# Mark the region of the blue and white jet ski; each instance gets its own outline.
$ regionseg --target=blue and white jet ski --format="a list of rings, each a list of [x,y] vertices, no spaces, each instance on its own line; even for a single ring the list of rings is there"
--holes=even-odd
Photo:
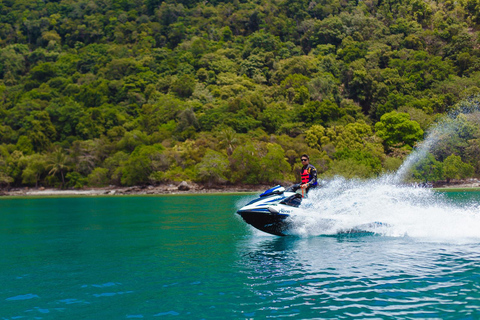
[[[239,209],[237,212],[243,219],[247,223],[260,230],[270,234],[282,236],[286,235],[289,226],[286,219],[297,211],[302,201],[302,195],[294,191],[299,187],[296,185],[286,189],[282,186],[278,185],[263,192],[260,196]]]
[[[289,234],[289,230],[292,226],[292,220],[297,214],[301,214],[302,209],[298,207],[302,204],[303,195],[296,192],[299,188],[299,185],[294,185],[286,189],[282,186],[278,185],[259,194],[259,198],[252,200],[236,212],[242,217],[244,221],[257,229],[270,234],[281,236],[285,236]],[[371,222],[350,228],[342,229],[344,228],[334,230],[336,235],[353,234],[376,234],[380,228],[388,227],[390,225],[380,222]],[[335,220],[331,219],[320,219],[327,229],[335,224]]]

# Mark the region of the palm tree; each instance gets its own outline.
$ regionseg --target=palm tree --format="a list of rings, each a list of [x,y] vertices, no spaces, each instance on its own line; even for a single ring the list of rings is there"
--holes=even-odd
[[[63,188],[65,184],[64,171],[68,170],[69,169],[68,162],[69,160],[67,156],[64,152],[62,148],[59,147],[49,156],[47,164],[47,168],[50,169],[49,174],[51,175],[55,175],[59,173],[60,173],[62,180],[62,188]]]
[[[221,142],[225,144],[226,145],[227,153],[230,157],[233,153],[234,148],[235,150],[235,145],[237,142],[237,135],[236,131],[229,127],[227,127],[220,132],[220,136]]]

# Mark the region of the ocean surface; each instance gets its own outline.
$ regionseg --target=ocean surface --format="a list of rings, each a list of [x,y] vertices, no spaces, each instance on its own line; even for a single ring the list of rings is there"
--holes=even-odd
[[[294,236],[280,237],[267,235],[246,225],[234,212],[254,195],[213,195],[29,198],[0,198],[0,319],[480,319],[480,192],[442,194],[428,190],[384,186],[361,188],[340,183],[309,197],[310,205]],[[326,215],[340,219],[337,229],[372,220],[385,222],[388,227],[373,234],[348,236],[336,234],[336,229],[325,229],[315,223],[316,217]]]

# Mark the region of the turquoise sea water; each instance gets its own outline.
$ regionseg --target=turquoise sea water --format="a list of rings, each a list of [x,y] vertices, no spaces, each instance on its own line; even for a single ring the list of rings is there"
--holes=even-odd
[[[97,197],[22,199],[0,198],[0,319],[316,319],[480,319],[480,224],[476,215],[480,196],[479,192],[448,194],[440,199],[424,191],[409,190],[421,200],[390,199],[369,209],[366,217],[376,210],[383,211],[393,228],[378,235],[342,236],[306,228],[299,229],[298,236],[280,237],[266,235],[252,229],[234,214],[236,209],[254,196],[242,195],[207,195],[140,197]],[[360,218],[365,205],[361,201],[341,204],[348,208],[356,207],[356,216]],[[324,213],[312,211],[305,223]]]

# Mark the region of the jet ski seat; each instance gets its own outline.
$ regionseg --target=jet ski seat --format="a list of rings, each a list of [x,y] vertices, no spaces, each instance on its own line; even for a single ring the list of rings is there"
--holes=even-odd
[[[294,207],[299,207],[302,201],[302,195],[297,193],[294,194],[286,198],[279,203],[282,204],[283,204]]]

